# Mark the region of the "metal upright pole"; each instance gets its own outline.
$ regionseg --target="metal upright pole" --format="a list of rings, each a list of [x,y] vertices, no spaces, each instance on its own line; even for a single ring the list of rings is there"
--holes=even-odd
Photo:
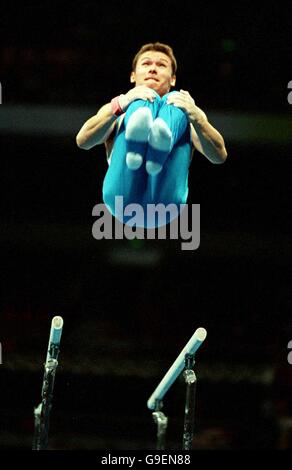
[[[41,403],[36,407],[34,409],[34,433],[32,450],[46,450],[48,445],[49,418],[52,406],[54,383],[56,371],[58,364],[58,358],[60,347],[60,343],[63,326],[63,320],[61,316],[56,316],[52,319],[46,361],[44,365],[44,371],[42,391],[41,395],[42,399]]]
[[[190,450],[192,447],[194,431],[195,405],[195,399],[197,380],[196,375],[193,369],[195,361],[193,354],[187,354],[185,360],[186,366],[183,375],[185,380],[186,386],[186,391],[185,414],[184,419],[183,442],[183,450]]]
[[[156,400],[155,409],[155,410],[152,414],[154,421],[157,425],[157,442],[156,449],[159,450],[164,450],[165,448],[165,439],[168,422],[168,418],[165,415],[161,410],[163,406],[163,404],[161,400]]]

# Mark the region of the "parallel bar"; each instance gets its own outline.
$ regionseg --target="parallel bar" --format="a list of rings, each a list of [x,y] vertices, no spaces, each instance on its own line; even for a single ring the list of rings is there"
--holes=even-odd
[[[198,328],[172,365],[162,380],[149,399],[147,405],[149,409],[155,409],[155,405],[157,400],[162,400],[164,396],[170,387],[184,368],[185,364],[185,358],[186,354],[194,354],[201,345],[206,338],[207,332],[204,328]]]
[[[47,364],[50,359],[57,359],[58,357],[59,350],[62,332],[63,326],[63,318],[60,316],[56,316],[52,319],[51,326],[49,340],[46,361]]]

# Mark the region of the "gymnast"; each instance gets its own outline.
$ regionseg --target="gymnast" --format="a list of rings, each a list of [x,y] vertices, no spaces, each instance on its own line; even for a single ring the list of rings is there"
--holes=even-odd
[[[167,207],[172,204],[179,208],[186,203],[188,196],[188,174],[194,148],[214,164],[222,163],[226,160],[227,154],[223,137],[210,123],[206,115],[196,104],[189,92],[182,89],[178,91],[172,90],[176,82],[177,63],[172,48],[166,44],[156,42],[143,45],[133,59],[130,81],[134,86],[126,93],[113,98],[99,109],[98,113],[87,120],[77,134],[76,141],[79,147],[86,150],[100,144],[105,144],[108,163],[108,168],[103,183],[103,201],[112,215],[117,217],[116,196],[122,196],[123,205],[140,204],[145,210],[148,204],[162,204]],[[147,220],[146,215],[137,225],[146,228],[152,228],[158,225],[156,220]],[[130,216],[122,215],[121,223],[130,223]],[[166,223],[171,221],[170,212]]]

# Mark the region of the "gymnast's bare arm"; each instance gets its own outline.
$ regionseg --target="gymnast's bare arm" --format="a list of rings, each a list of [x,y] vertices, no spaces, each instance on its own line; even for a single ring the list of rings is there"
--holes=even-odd
[[[180,92],[174,93],[170,95],[167,101],[168,103],[178,107],[184,111],[187,115],[191,126],[192,141],[195,148],[213,163],[223,163],[227,157],[227,153],[223,137],[209,122],[205,113],[196,105],[194,100],[188,92],[180,89]]]
[[[112,133],[117,119],[117,116],[113,114],[111,103],[107,103],[98,110],[97,114],[88,119],[81,128],[76,137],[76,142],[78,146],[82,149],[88,150],[93,147],[100,144],[105,143],[106,141]]]

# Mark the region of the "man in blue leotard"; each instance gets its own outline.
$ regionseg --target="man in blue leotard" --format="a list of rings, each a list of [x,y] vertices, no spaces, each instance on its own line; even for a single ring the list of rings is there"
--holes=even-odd
[[[167,207],[172,204],[179,208],[181,204],[185,204],[188,196],[188,172],[193,150],[196,149],[204,155],[213,163],[223,163],[227,156],[223,137],[209,122],[206,115],[197,105],[189,93],[185,90],[171,91],[176,81],[177,64],[172,48],[168,45],[157,42],[143,45],[134,58],[130,78],[131,83],[136,85],[125,94],[121,94],[100,108],[96,115],[87,120],[80,130],[76,138],[77,144],[80,148],[89,149],[98,144],[105,143],[109,166],[103,184],[103,200],[111,213],[126,224],[131,218],[120,211],[122,215],[117,214],[116,197],[122,195],[123,205],[138,204],[145,209],[143,219],[135,222],[138,226],[152,228],[157,225],[157,221],[146,217],[148,204],[162,204]],[[171,221],[171,210],[166,221]]]

